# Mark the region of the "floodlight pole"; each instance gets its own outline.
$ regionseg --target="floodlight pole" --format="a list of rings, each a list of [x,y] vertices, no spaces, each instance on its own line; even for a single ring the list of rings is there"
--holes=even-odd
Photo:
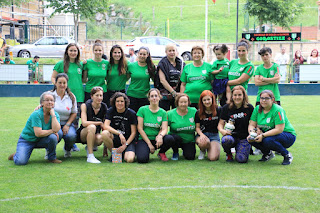
[[[237,21],[236,26],[236,46],[238,43],[238,18],[239,4],[239,0],[237,0],[237,12],[236,23]],[[238,54],[236,50],[236,54],[235,58],[237,59],[238,58]]]
[[[206,63],[208,58],[207,56],[207,52],[208,44],[207,39],[208,41],[207,37],[208,31],[207,33],[208,29],[208,0],[205,0],[205,49],[204,47],[205,53],[205,61]]]

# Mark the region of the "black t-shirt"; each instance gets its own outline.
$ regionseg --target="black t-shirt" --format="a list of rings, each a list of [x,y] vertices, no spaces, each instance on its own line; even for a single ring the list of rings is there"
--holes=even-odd
[[[205,113],[206,117],[204,119],[200,120],[199,114],[199,110],[196,112],[195,117],[195,123],[200,123],[200,128],[203,133],[207,132],[214,133],[218,133],[218,131],[217,127],[219,122],[219,118],[221,110],[221,107],[217,108],[217,114],[216,116],[212,116],[212,114],[209,114]]]
[[[248,134],[248,127],[250,118],[254,108],[250,103],[247,108],[242,107],[238,109],[232,110],[229,109],[229,104],[227,104],[222,107],[221,115],[220,113],[220,119],[224,120],[228,122],[230,118],[235,120],[235,128],[232,133],[232,136],[239,139],[243,139],[247,138]]]
[[[111,107],[107,112],[105,119],[106,117],[106,119],[111,121],[110,124],[111,127],[120,132],[124,135],[127,140],[130,137],[131,133],[131,125],[137,125],[137,118],[136,114],[132,109],[128,108],[125,112],[121,113],[118,113],[115,108]]]

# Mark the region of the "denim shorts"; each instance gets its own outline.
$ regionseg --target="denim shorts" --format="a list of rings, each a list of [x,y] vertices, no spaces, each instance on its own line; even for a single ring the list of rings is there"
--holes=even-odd
[[[220,138],[219,133],[216,133],[207,132],[203,133],[205,135],[209,138],[210,142],[215,141],[220,143]],[[198,135],[197,135],[196,138],[200,136]]]

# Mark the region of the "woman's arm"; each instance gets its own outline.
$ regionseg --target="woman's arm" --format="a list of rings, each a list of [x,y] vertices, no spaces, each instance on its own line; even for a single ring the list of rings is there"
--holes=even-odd
[[[100,121],[87,121],[87,108],[85,103],[84,102],[81,106],[81,118],[82,126],[85,127],[89,126],[91,124],[98,126],[101,126],[103,129],[103,123]]]
[[[130,144],[134,139],[136,135],[137,127],[137,125],[133,124],[131,124],[131,134],[127,140],[127,143]]]
[[[272,136],[277,135],[283,132],[284,128],[285,128],[285,124],[283,123],[284,124],[279,124],[275,126],[275,128],[268,131],[259,135],[255,138],[256,142],[260,142],[264,139],[263,138]]]
[[[156,145],[158,149],[163,143],[163,137],[167,134],[168,128],[168,121],[163,121],[161,127],[161,128],[158,134],[155,139],[156,141]]]
[[[56,133],[53,129],[47,130],[42,130],[42,128],[40,127],[33,127],[34,132],[36,137],[40,137],[39,138],[48,136],[52,134],[56,134],[57,132]]]
[[[87,70],[83,70],[82,75],[82,83],[86,83],[88,79],[88,71]]]
[[[57,117],[56,117],[54,109],[53,108],[50,110],[51,120],[51,127],[54,132],[58,132],[61,128],[61,126],[58,120],[57,121]]]
[[[152,146],[150,139],[149,139],[144,130],[143,127],[144,118],[143,118],[139,116],[137,117],[138,121],[138,125],[137,127],[138,131],[142,138],[148,145],[149,146],[151,145]]]
[[[186,87],[186,83],[185,82],[181,82],[180,91],[180,93],[184,93]]]
[[[59,73],[55,70],[53,70],[51,78],[52,83],[55,84],[55,79],[58,74]]]
[[[224,124],[225,126],[226,121],[222,119],[219,120],[218,128],[219,132],[224,136],[226,135],[230,135],[232,134],[224,129]]]
[[[262,81],[262,78],[264,78],[260,75],[256,75],[254,79],[255,81],[255,86],[259,86],[268,85],[268,83]]]
[[[164,87],[164,88],[170,92],[170,93],[174,93],[175,91],[170,85],[167,81],[165,76],[161,69],[159,69],[159,74],[160,82]]]
[[[281,76],[279,74],[275,74],[274,77],[270,78],[266,78],[262,77],[261,80],[263,83],[272,84],[279,83],[280,81]]]
[[[127,141],[126,140],[123,134],[112,127],[110,126],[111,122],[110,120],[106,119],[103,126],[103,129],[107,130],[111,133],[115,135],[118,135],[120,139],[121,143],[122,144],[126,144]]]
[[[244,73],[237,79],[233,80],[229,80],[227,84],[227,85],[232,86],[236,85],[240,85],[245,82],[249,80],[250,78],[250,76],[248,74]]]

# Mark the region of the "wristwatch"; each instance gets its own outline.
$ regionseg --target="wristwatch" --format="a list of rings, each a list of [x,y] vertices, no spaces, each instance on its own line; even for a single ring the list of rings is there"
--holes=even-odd
[[[130,144],[126,143],[125,145],[128,146]]]

